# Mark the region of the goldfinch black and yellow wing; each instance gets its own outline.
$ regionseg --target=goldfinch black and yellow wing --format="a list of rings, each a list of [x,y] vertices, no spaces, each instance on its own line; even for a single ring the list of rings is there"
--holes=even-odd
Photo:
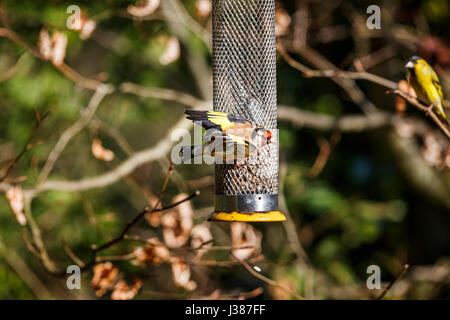
[[[223,161],[236,160],[247,157],[256,150],[256,146],[252,143],[238,136],[224,133],[220,131],[215,131],[216,135],[210,135],[204,144],[200,145],[184,147],[181,151],[181,156],[184,162],[185,162],[192,158],[205,154],[223,159]]]
[[[187,115],[187,119],[191,120],[195,122],[199,122],[206,130],[213,129],[222,131],[226,133],[228,130],[232,129],[234,130],[238,128],[253,128],[253,124],[249,121],[241,117],[226,113],[213,111],[200,111],[196,110],[186,109],[185,114]]]
[[[444,100],[443,94],[442,87],[436,73],[433,70],[434,76],[432,76],[432,83],[436,88],[439,96],[441,100],[442,103]]]

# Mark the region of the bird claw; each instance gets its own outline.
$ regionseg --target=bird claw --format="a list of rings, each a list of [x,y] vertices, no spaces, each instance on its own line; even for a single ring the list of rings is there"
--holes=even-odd
[[[434,106],[434,104],[431,104],[431,105],[427,107],[426,112],[426,116],[429,116]]]

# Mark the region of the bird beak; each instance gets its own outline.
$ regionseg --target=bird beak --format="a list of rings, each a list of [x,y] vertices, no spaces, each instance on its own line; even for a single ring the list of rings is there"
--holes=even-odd
[[[414,63],[412,61],[408,61],[408,62],[405,66],[405,68],[409,69],[413,69],[414,67]]]

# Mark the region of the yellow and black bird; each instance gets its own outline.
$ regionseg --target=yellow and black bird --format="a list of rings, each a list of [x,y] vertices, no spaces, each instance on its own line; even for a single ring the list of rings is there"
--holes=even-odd
[[[213,111],[201,111],[186,109],[185,112],[187,119],[191,120],[205,128],[206,132],[202,140],[206,141],[202,145],[192,146],[187,153],[185,148],[182,150],[183,156],[183,163],[188,159],[207,153],[212,156],[225,161],[232,159],[233,161],[247,157],[254,152],[260,147],[265,145],[271,143],[272,133],[268,130],[257,126],[250,121],[241,117],[226,113]]]
[[[447,118],[443,106],[444,97],[443,99],[442,87],[439,81],[439,79],[436,73],[430,65],[422,58],[418,56],[413,56],[404,67],[409,70],[407,78],[410,84],[416,93],[419,100],[429,105],[428,113],[432,108],[436,113],[444,119],[447,120]]]

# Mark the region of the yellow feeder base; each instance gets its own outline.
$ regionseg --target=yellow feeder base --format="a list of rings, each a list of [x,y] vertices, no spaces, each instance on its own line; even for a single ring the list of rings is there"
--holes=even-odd
[[[233,222],[277,222],[286,220],[284,214],[279,211],[255,212],[239,212],[233,211],[235,212],[214,212],[208,220],[212,221]]]

